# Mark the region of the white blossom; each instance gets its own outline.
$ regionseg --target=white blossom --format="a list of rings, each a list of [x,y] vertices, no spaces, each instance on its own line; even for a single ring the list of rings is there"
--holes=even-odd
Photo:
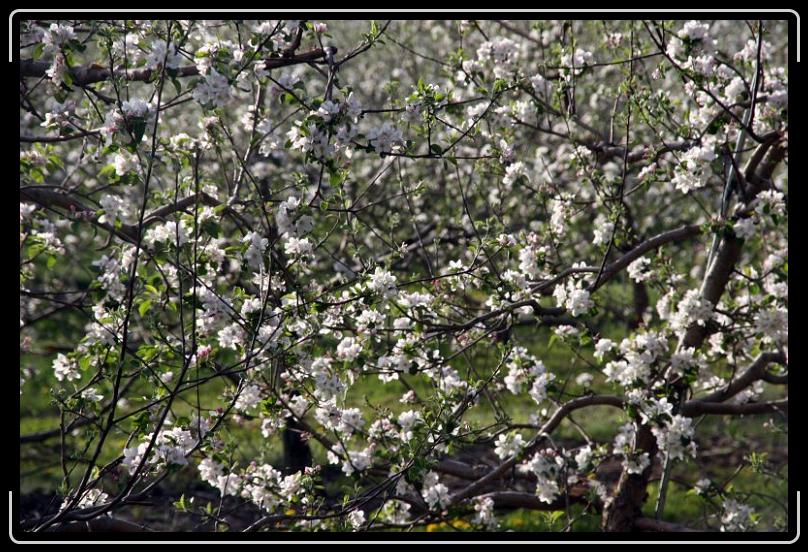
[[[226,104],[231,95],[231,87],[227,77],[218,73],[215,69],[211,68],[208,74],[198,82],[193,91],[193,98],[204,106],[221,107]]]
[[[526,443],[520,433],[506,434],[504,433],[499,435],[495,443],[496,447],[494,450],[497,455],[503,460],[514,456],[520,452],[526,444]]]
[[[67,379],[68,381],[81,379],[81,375],[78,369],[77,363],[73,360],[69,359],[65,354],[59,353],[53,363],[54,374],[57,380],[60,381]]]

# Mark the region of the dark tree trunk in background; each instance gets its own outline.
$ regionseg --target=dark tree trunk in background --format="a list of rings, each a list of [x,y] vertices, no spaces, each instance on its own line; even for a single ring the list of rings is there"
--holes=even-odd
[[[641,326],[645,312],[649,306],[649,296],[645,284],[641,282],[633,282],[633,299],[634,317],[630,324],[630,329],[636,329]]]
[[[312,457],[311,450],[307,442],[302,438],[303,428],[292,417],[288,417],[286,423],[286,427],[283,432],[283,441],[284,463],[286,468],[292,473],[299,471],[312,465]]]

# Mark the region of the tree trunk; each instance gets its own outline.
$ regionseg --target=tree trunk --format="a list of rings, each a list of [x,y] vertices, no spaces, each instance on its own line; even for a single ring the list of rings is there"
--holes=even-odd
[[[651,461],[646,469],[640,474],[628,474],[624,468],[613,495],[608,499],[604,507],[601,524],[602,530],[608,532],[629,532],[634,530],[635,520],[642,516],[642,506],[648,497],[647,487],[649,479],[653,470],[657,449],[656,440],[649,426],[641,425],[638,429],[636,437],[636,452],[647,452]]]
[[[629,327],[632,329],[636,329],[642,325],[644,315],[649,305],[649,296],[645,284],[641,282],[633,282],[633,301],[634,317],[631,321]]]
[[[283,435],[284,464],[290,473],[301,471],[312,465],[312,454],[308,444],[302,437],[303,429],[291,416],[287,420]]]
[[[612,497],[608,499],[603,511],[601,526],[604,531],[625,532],[635,530],[635,522],[641,515],[641,508],[648,496],[647,487],[658,449],[655,438],[649,426],[640,426],[637,432],[635,451],[640,452],[648,452],[651,462],[642,474],[629,474],[624,470]],[[721,240],[713,262],[707,269],[701,291],[702,298],[716,305],[725,291],[728,281],[740,257],[743,241],[732,235],[725,235]],[[786,145],[780,140],[781,135],[773,134],[757,148],[747,165],[745,172],[745,178],[750,188],[746,192],[746,204],[750,204],[761,190],[768,185],[774,171],[786,154]],[[698,348],[703,342],[710,330],[707,325],[692,324],[687,330],[681,340],[678,348],[685,346]],[[676,394],[680,396],[686,391],[683,381],[674,385]],[[674,404],[679,404],[679,397],[675,397]]]

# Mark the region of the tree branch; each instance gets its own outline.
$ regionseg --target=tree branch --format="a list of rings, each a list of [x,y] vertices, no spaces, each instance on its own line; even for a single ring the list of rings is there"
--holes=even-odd
[[[733,397],[759,379],[763,379],[765,372],[765,368],[771,363],[785,364],[786,360],[785,355],[779,352],[769,352],[759,354],[745,372],[731,382],[726,389],[716,391],[703,397],[697,401],[690,402],[713,403],[721,403]]]
[[[113,74],[109,69],[97,64],[89,64],[71,68],[70,73],[75,84],[82,86],[109,80]],[[323,50],[318,48],[301,54],[284,57],[273,57],[264,59],[266,69],[271,69],[312,62],[323,58],[324,54]],[[125,70],[121,69],[115,70],[113,75],[131,81],[149,81],[160,76],[160,71],[146,68]],[[51,63],[26,59],[19,61],[20,77],[44,77]],[[199,76],[199,71],[195,65],[176,68],[176,77]]]

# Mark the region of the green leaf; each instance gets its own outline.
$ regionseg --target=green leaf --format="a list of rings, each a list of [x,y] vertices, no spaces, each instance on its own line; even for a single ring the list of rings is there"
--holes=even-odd
[[[173,504],[176,509],[180,511],[184,512],[188,510],[188,506],[184,494],[182,494],[180,498],[176,501]]]
[[[206,233],[215,238],[218,238],[220,229],[219,225],[215,220],[211,219],[207,219],[202,225],[202,230]]]
[[[150,284],[146,284],[143,288],[157,296],[161,295],[160,294],[159,290],[154,286]]]
[[[142,139],[146,129],[146,123],[145,119],[137,118],[132,121],[131,129],[134,140],[134,144],[139,144]]]
[[[150,310],[150,309],[152,305],[152,301],[147,299],[140,303],[138,307],[138,311],[141,317]]]

